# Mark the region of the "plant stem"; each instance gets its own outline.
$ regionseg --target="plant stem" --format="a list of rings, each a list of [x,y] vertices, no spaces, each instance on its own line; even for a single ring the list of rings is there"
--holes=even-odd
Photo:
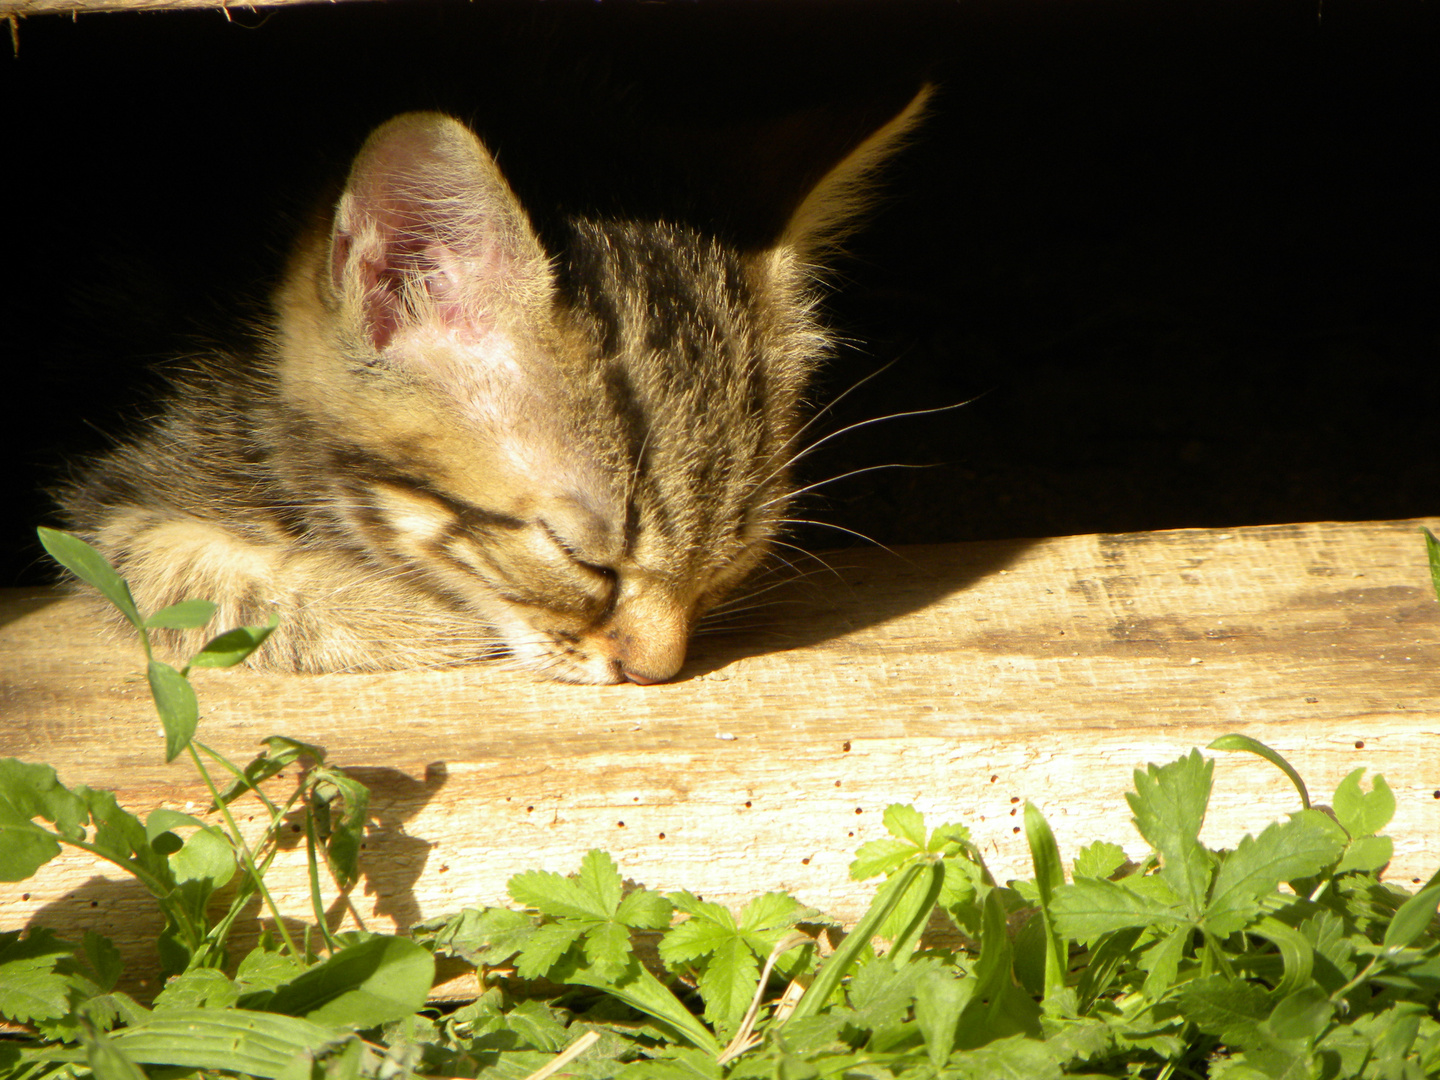
[[[252,793],[265,804],[272,816],[272,821],[279,818],[281,813],[270,799],[249,778],[244,771],[215,750],[193,739],[195,746],[217,763],[225,768]]]
[[[328,951],[333,954],[339,947],[331,932],[322,902],[317,856],[318,838],[316,833],[314,817],[307,802],[304,814],[306,829],[306,842],[310,892],[316,923],[324,939]]]
[[[87,842],[70,839],[62,835],[46,829],[40,830],[59,842],[85,851],[107,861],[129,873],[142,883],[151,894],[163,903],[169,892],[148,871],[127,862],[123,861]]]
[[[241,853],[247,870],[267,904],[275,920],[277,929],[292,957],[302,955],[295,947],[276,904],[255,864],[252,854],[227,805],[220,798],[219,792],[192,741],[186,747],[197,769],[211,792],[212,797],[225,819],[234,843]]]
[[[1330,995],[1331,1003],[1338,1003],[1352,990],[1367,980],[1376,967],[1381,965],[1382,961],[1379,957],[1372,957],[1368,965],[1350,981]]]

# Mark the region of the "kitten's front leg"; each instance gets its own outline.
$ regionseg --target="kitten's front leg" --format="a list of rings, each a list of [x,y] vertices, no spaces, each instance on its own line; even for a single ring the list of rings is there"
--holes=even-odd
[[[152,612],[187,598],[207,599],[218,605],[215,619],[203,630],[151,632],[157,643],[183,657],[194,654],[212,635],[237,626],[262,624],[278,613],[279,626],[248,663],[257,669],[314,673],[442,666],[495,654],[495,634],[472,615],[458,610],[407,582],[403,573],[334,547],[311,548],[258,526],[241,532],[204,518],[134,510],[112,515],[91,539],[127,580],[141,612]]]

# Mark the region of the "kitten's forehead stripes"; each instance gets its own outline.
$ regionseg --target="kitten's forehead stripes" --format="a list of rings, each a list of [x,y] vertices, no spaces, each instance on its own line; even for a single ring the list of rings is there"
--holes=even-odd
[[[686,229],[662,223],[574,222],[561,280],[600,354],[608,414],[620,427],[631,478],[624,533],[627,551],[634,550],[643,531],[654,529],[671,551],[713,547],[718,521],[742,515],[761,479],[757,460],[772,454],[771,394],[761,350],[752,339],[754,290],[741,255]],[[694,498],[702,490],[711,498]]]

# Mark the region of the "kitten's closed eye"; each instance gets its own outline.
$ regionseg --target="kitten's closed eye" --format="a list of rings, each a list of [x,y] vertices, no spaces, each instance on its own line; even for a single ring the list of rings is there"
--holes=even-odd
[[[357,155],[331,221],[300,244],[275,302],[266,353],[248,358],[218,356],[180,384],[152,429],[95,462],[62,497],[71,524],[126,570],[143,608],[197,595],[217,600],[222,623],[256,621],[261,596],[279,603],[282,625],[254,662],[312,672],[448,664],[504,653],[551,678],[590,683],[667,681],[680,671],[693,625],[763,560],[783,518],[802,392],[829,343],[815,316],[812,268],[851,224],[876,169],[901,143],[923,109],[925,93],[859,145],[806,194],[768,250],[739,251],[693,228],[662,222],[572,219],[563,246],[547,252],[485,146],[458,121],[432,113],[405,114],[378,128]]]

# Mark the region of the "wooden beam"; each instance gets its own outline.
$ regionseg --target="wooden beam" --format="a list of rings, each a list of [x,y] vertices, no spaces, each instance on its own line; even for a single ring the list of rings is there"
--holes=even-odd
[[[236,12],[252,12],[273,7],[320,3],[335,4],[343,0],[267,0],[255,3],[247,3],[236,0],[0,0],[0,17],[23,17],[45,14],[65,14],[76,15],[110,11],[155,11],[208,8],[225,13]]]
[[[198,672],[203,740],[241,761],[273,732],[317,743],[373,790],[373,819],[354,903],[369,927],[387,930],[471,905],[504,903],[507,876],[527,868],[572,871],[587,848],[609,849],[629,877],[658,889],[688,888],[727,905],[778,888],[846,920],[857,917],[873,890],[845,873],[855,847],[884,834],[880,815],[890,802],[913,802],[930,820],[968,823],[999,878],[1030,874],[1019,809],[1031,799],[1047,814],[1067,859],[1084,843],[1104,838],[1141,852],[1123,797],[1135,766],[1169,760],[1226,732],[1241,731],[1276,747],[1298,767],[1321,802],[1353,768],[1384,772],[1398,798],[1390,879],[1412,888],[1440,864],[1440,618],[1416,521],[1089,536],[829,554],[803,582],[760,596],[777,614],[748,631],[701,639],[680,680],[661,686],[576,687],[545,683],[500,667],[376,675],[276,676],[246,672]],[[131,810],[203,807],[204,790],[183,763],[167,767],[135,645],[100,638],[84,601],[16,589],[0,599],[0,755],[53,763],[65,783],[114,788]],[[87,926],[117,938],[130,959],[148,957],[157,924],[148,901],[97,860],[67,853],[26,884],[0,890],[0,929],[43,923],[77,936]],[[1274,767],[1247,755],[1221,755],[1205,839],[1224,846],[1299,806],[1295,792]],[[304,862],[298,849],[279,859],[271,881],[286,912],[307,920]]]

